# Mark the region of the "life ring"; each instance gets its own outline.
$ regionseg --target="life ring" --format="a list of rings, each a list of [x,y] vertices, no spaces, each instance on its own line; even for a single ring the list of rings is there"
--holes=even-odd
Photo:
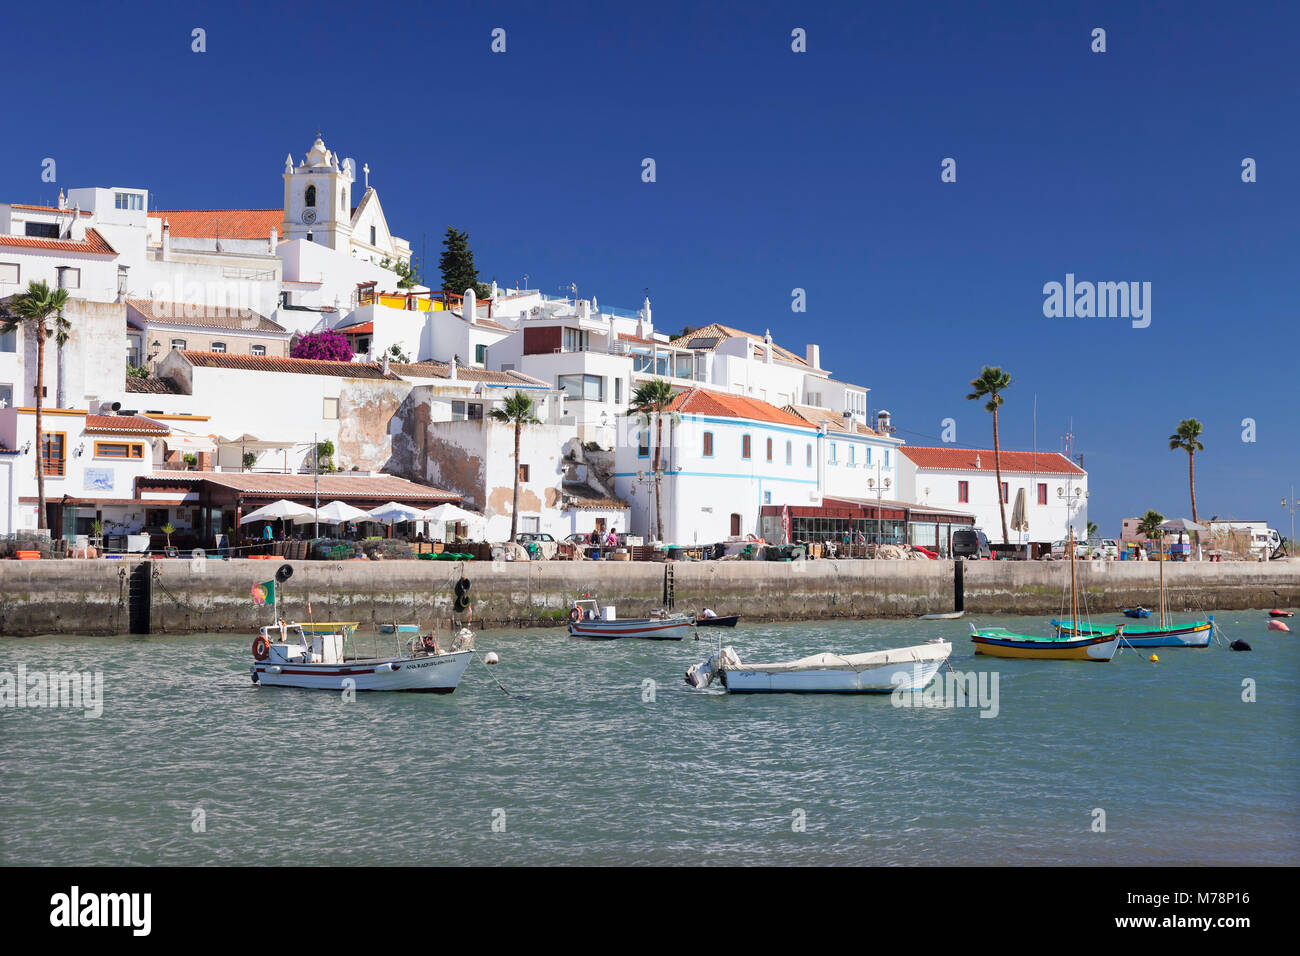
[[[569,616],[571,623],[576,623],[582,620],[582,611],[576,606],[571,608]]]
[[[255,659],[259,661],[264,661],[269,657],[270,641],[265,635],[260,634],[255,639],[252,645],[252,652]]]

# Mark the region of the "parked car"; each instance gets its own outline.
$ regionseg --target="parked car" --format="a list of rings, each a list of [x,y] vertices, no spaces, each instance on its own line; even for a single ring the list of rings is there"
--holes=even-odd
[[[982,559],[991,559],[992,553],[989,540],[982,530],[975,529],[971,530],[963,529],[954,532],[952,536],[952,552],[955,558]]]
[[[1089,558],[1098,557],[1114,560],[1119,560],[1119,549],[1118,542],[1114,539],[1094,537],[1087,539],[1085,544],[1080,550],[1080,556]]]
[[[545,533],[528,532],[517,534],[516,541],[520,545],[528,549],[530,543],[536,543],[541,551],[542,556],[547,559],[555,558],[558,548],[558,543],[552,535]]]

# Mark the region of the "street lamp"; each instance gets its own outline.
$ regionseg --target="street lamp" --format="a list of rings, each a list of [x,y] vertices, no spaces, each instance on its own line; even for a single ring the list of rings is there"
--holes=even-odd
[[[1285,510],[1289,511],[1291,520],[1291,527],[1287,550],[1289,556],[1294,556],[1295,526],[1295,515],[1297,507],[1300,503],[1296,498],[1294,489],[1294,485],[1291,485],[1291,492],[1290,501],[1286,498],[1282,498],[1282,505]]]

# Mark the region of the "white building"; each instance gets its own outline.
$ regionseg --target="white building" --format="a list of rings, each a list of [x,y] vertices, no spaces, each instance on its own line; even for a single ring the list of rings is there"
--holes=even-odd
[[[1034,544],[1036,553],[1066,536],[1071,526],[1077,539],[1086,539],[1088,488],[1086,472],[1059,453],[1002,450],[1000,454],[1002,477],[1001,497],[1005,505],[1011,544]],[[899,450],[898,486],[902,500],[928,507],[974,514],[976,527],[983,529],[993,544],[1002,543],[1002,527],[993,449],[902,446]],[[1028,530],[1018,531],[1010,528],[1016,497],[1021,490],[1025,493]]]

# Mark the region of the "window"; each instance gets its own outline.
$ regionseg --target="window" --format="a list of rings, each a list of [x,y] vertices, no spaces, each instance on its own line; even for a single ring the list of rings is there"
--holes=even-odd
[[[165,525],[169,522],[169,509],[163,508],[161,509],[146,509],[145,516],[145,523],[147,528],[160,530]]]
[[[102,442],[96,441],[94,445],[94,454],[95,458],[130,459],[138,460],[143,458],[143,444],[131,442]]]
[[[769,437],[766,441],[766,462],[773,462],[773,440]]]
[[[315,207],[317,199],[317,191],[315,185],[309,185],[306,190],[304,202],[307,207]]]
[[[763,503],[766,505],[770,505],[772,502],[772,495],[771,491],[764,491],[763,498]]]
[[[1039,483],[1037,487],[1037,499],[1039,505],[1048,505],[1048,498],[1047,483]]]
[[[617,377],[614,381],[614,389],[615,395],[614,400],[617,405],[623,405],[623,380]]]
[[[44,433],[42,437],[41,455],[43,473],[48,476],[63,476],[65,472],[65,462],[66,454],[64,433]]]
[[[1009,502],[1009,484],[1006,482],[1001,482],[1001,499],[1003,503]]]
[[[792,442],[787,440],[785,448],[785,462],[787,466],[792,465]]]
[[[19,284],[20,280],[21,272],[19,264],[15,263],[0,263],[0,284]]]
[[[217,354],[225,354],[227,350],[225,342],[212,342],[210,346],[210,352]]]
[[[323,399],[323,405],[322,418],[330,420],[335,420],[339,418],[339,399],[335,397],[328,397]]]
[[[12,406],[13,398],[13,386],[9,383],[0,383],[0,411]]]
[[[830,442],[829,464],[836,465],[838,462],[837,453],[838,455],[837,442]]]
[[[59,228],[57,224],[36,222],[27,222],[25,225],[25,234],[27,237],[59,239]]]
[[[71,267],[58,267],[58,283],[60,288],[71,289],[80,289],[80,269]]]
[[[314,234],[312,231],[308,231],[306,235],[306,239],[309,243],[314,241]]]
[[[487,348],[486,344],[475,344],[475,362],[479,364],[486,364]]]
[[[466,414],[467,420],[474,421],[483,421],[483,403],[468,403],[466,409]]]
[[[114,204],[116,209],[123,210],[143,210],[143,194],[118,192],[114,194]]]
[[[528,464],[519,464],[518,469],[518,482],[525,483],[529,481],[530,470]]]
[[[648,429],[638,431],[638,458],[649,458],[649,451],[650,433]]]
[[[250,354],[254,356],[266,356],[267,353],[265,345],[255,345],[257,344],[251,346],[250,350]]]
[[[579,352],[588,350],[589,336],[586,330],[567,328],[563,328],[563,344],[562,351],[567,352]]]
[[[748,460],[752,458],[751,436],[748,434],[742,435],[742,440],[741,459]]]
[[[466,409],[466,402],[455,400],[451,402],[451,421],[461,421],[466,420],[467,416]]]
[[[806,467],[812,467],[812,452],[813,450],[811,442],[806,445]]]
[[[521,516],[519,519],[519,530],[522,532],[535,534],[540,532],[540,518],[536,516]]]
[[[17,349],[17,335],[16,330],[9,332],[0,332],[0,352],[14,353]]]
[[[848,464],[851,468],[856,466],[856,446],[851,444],[848,447]]]
[[[377,244],[377,231],[376,226],[372,225],[370,227],[370,244],[373,246]]]
[[[890,453],[890,449],[885,449],[884,454],[884,467],[887,469],[891,467]]]
[[[958,503],[969,503],[969,481],[958,481]]]
[[[185,339],[177,339],[173,338],[170,343],[172,349],[177,350],[186,350],[187,347]]]
[[[866,465],[871,467],[872,463],[872,448],[869,444],[866,448]]]
[[[566,375],[557,377],[557,387],[564,392],[570,399],[604,402],[604,378],[596,375]]]
[[[709,458],[713,457],[714,453],[713,445],[714,441],[714,436],[712,432],[707,431],[703,433],[703,442],[702,453],[703,457]]]

